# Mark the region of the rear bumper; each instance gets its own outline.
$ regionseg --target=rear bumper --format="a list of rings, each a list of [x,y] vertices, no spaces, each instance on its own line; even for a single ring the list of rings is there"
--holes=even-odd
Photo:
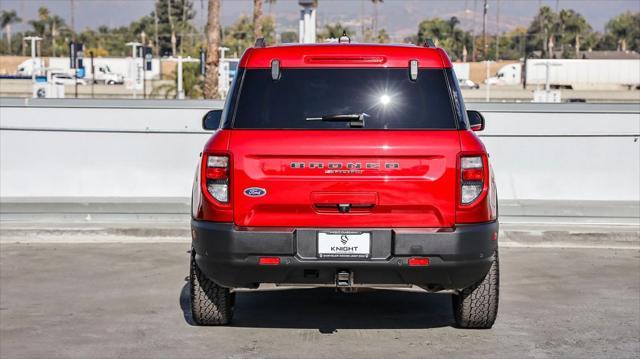
[[[272,228],[239,228],[230,223],[218,223],[192,220],[193,247],[197,264],[208,277],[224,287],[255,287],[261,283],[313,285],[330,285],[335,283],[336,271],[347,270],[353,273],[353,283],[357,285],[418,285],[435,289],[462,289],[483,278],[489,270],[497,244],[494,236],[498,231],[498,222],[458,226],[452,232],[436,232],[426,229],[405,229],[357,228],[372,233],[371,248],[371,258],[366,260],[317,259],[317,232],[324,229],[302,228],[298,229]],[[412,257],[429,257],[429,266],[410,267],[407,260]],[[258,261],[261,256],[279,257],[282,264],[269,266],[259,265]]]

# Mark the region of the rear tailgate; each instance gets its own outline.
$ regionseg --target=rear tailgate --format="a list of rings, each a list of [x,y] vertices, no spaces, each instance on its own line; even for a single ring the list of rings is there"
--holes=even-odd
[[[235,224],[239,226],[306,227],[452,227],[454,223],[457,154],[460,147],[456,130],[409,131],[347,130],[231,130],[230,146],[233,166],[232,181],[232,199]],[[265,191],[245,191],[251,188],[265,189]]]

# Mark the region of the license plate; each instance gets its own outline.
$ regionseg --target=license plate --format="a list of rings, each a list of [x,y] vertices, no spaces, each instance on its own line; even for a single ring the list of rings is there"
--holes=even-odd
[[[370,258],[370,253],[371,233],[365,232],[358,232],[337,231],[333,232],[318,232],[318,257],[323,258]]]

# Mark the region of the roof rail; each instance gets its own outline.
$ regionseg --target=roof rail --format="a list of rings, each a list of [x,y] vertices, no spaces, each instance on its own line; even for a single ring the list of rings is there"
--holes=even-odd
[[[432,39],[431,38],[427,38],[423,44],[422,46],[425,47],[430,48],[434,48],[436,47]]]
[[[254,46],[254,47],[259,48],[264,48],[266,45],[265,39],[262,37],[257,39],[256,40]]]

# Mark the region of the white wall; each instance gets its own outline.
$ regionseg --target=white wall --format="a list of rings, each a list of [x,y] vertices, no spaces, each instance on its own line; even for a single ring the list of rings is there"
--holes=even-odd
[[[54,108],[14,108],[0,107],[0,168],[0,197],[190,197],[191,183],[198,156],[209,135],[201,130],[201,119],[207,109],[194,109]],[[6,130],[9,128],[21,128],[27,130]]]
[[[582,200],[599,200],[640,201],[640,113],[531,113],[493,112],[483,111],[487,121],[486,130],[480,133],[490,155],[494,169],[501,199]]]
[[[36,101],[36,105],[25,106],[16,99],[12,102],[5,99],[0,102],[0,197],[174,197],[189,197],[195,166],[200,152],[209,135],[200,129],[201,117],[208,109],[221,106],[220,102],[138,101],[115,100],[93,101]],[[500,199],[505,200],[589,200],[640,201],[640,105],[603,105],[596,107],[586,105],[514,104],[468,104],[468,108],[477,108],[485,114],[487,121],[486,131],[481,133],[490,155],[497,177]]]

